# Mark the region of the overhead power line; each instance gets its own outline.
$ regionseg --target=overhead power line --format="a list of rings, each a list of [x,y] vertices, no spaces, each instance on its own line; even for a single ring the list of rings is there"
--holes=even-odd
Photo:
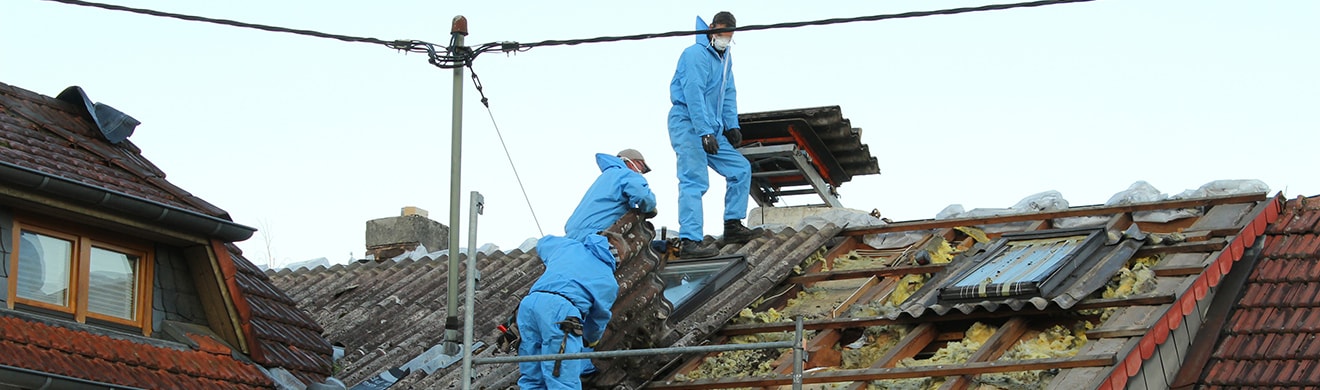
[[[958,14],[1019,8],[1037,7],[1070,3],[1089,2],[1095,0],[1046,0],[1029,2],[1005,4],[999,4],[928,11],[919,11],[891,14],[844,18],[835,18],[809,21],[791,22],[763,25],[751,25],[733,28],[687,31],[671,31],[671,32],[563,40],[546,40],[532,43],[520,44],[513,42],[520,49],[524,50],[536,47],[569,45],[650,39],[736,31],[746,31],[791,28],[896,19]],[[486,45],[499,45],[508,46],[512,43],[494,43]]]
[[[560,46],[625,41],[631,41],[734,31],[746,31],[779,29],[910,18],[1035,7],[1072,3],[1089,2],[1095,0],[1048,0],[924,11],[795,22],[705,30],[687,30],[620,36],[605,36],[581,39],[549,40],[527,43],[521,43],[510,41],[492,42],[473,47],[455,47],[451,44],[438,50],[436,44],[419,40],[396,40],[390,41],[367,37],[359,37],[241,22],[223,19],[218,19],[78,0],[46,0],[48,1],[192,21],[218,24],[237,27],[339,40],[345,42],[379,44],[395,50],[428,54],[430,63],[440,68],[452,68],[470,65],[479,54],[495,51],[511,52],[528,50],[538,47]]]
[[[287,33],[340,40],[340,41],[390,45],[394,42],[371,38],[357,37],[325,33],[316,31],[296,29],[241,22],[231,20],[210,18],[181,14],[171,13],[139,8],[128,7],[110,4],[97,3],[77,0],[46,0],[61,3],[120,11],[192,21],[212,23],[245,28],[251,28],[266,31]]]

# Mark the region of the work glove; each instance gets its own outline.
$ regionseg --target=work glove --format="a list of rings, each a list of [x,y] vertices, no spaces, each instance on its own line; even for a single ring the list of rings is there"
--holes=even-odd
[[[702,146],[705,152],[709,154],[716,154],[719,148],[718,143],[714,135],[715,134],[708,134],[701,137]]]
[[[584,339],[583,342],[584,347],[589,348],[594,348],[599,344],[600,340],[598,339],[594,341],[590,342],[589,342]]]
[[[742,140],[742,135],[739,128],[732,128],[727,130],[723,133],[725,137],[731,145],[735,148],[739,146]]]
[[[645,212],[642,213],[642,217],[645,219],[649,219],[653,218],[657,216],[657,209],[653,208],[651,211]]]

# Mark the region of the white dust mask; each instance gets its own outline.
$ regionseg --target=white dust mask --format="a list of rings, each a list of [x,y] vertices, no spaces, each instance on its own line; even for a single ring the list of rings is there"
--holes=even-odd
[[[712,39],[711,45],[717,50],[722,51],[726,49],[731,43],[731,37],[723,36],[717,36]]]

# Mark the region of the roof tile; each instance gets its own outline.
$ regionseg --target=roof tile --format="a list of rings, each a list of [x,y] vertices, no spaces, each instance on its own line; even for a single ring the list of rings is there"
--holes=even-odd
[[[1225,330],[1204,369],[1205,376],[1201,383],[1202,387],[1221,386],[1228,388],[1277,388],[1308,387],[1320,382],[1320,375],[1313,372],[1320,357],[1320,290],[1320,236],[1316,235],[1316,224],[1320,219],[1320,208],[1315,208],[1308,199],[1305,207],[1297,200],[1289,201],[1277,221],[1266,228],[1264,249],[1225,325]]]
[[[229,356],[141,343],[130,340],[82,333],[56,325],[0,315],[0,328],[17,331],[0,333],[0,364],[95,381],[135,387],[200,389],[205,387],[197,385],[204,379],[218,381],[228,388],[271,388],[274,384],[254,366]],[[140,369],[151,371],[149,375],[125,375]]]

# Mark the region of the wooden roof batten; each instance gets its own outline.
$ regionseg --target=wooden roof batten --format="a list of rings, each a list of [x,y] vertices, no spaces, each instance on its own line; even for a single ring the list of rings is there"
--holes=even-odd
[[[1145,202],[1110,206],[1101,205],[1076,207],[1063,210],[1033,213],[1013,214],[983,217],[956,218],[940,220],[923,220],[900,222],[879,226],[864,226],[845,229],[839,234],[853,236],[902,231],[924,230],[965,226],[988,225],[1014,222],[1035,221],[1046,219],[1092,216],[1111,214],[1221,205],[1226,204],[1255,202],[1265,200],[1267,194],[1263,192],[1247,194],[1218,196],[1168,201]]]
[[[1176,301],[1181,292],[1162,289],[1124,298],[1086,298],[1067,308],[1052,305],[1042,310],[997,310],[947,314],[917,318],[900,314],[896,317],[834,318],[807,321],[803,328],[819,332],[804,344],[813,356],[807,367],[839,366],[827,363],[813,363],[817,355],[837,342],[842,329],[899,324],[916,326],[867,369],[838,369],[804,374],[802,383],[854,382],[847,389],[863,389],[873,380],[930,377],[947,377],[940,389],[962,390],[972,387],[976,374],[1047,369],[1090,367],[1095,370],[1116,365],[1121,348],[1105,347],[1115,341],[1132,335],[1115,335],[1104,343],[1093,343],[1074,357],[1009,361],[998,361],[1028,330],[1029,322],[1047,322],[1049,317],[1085,309],[1131,307],[1167,307]],[[1264,193],[1247,194],[1110,206],[1087,206],[1051,212],[931,221],[917,221],[883,226],[846,229],[838,234],[848,238],[829,251],[824,262],[832,269],[833,260],[855,249],[867,248],[858,241],[862,235],[884,232],[943,229],[932,235],[951,237],[953,227],[1036,221],[1028,230],[1050,229],[1052,219],[1103,215],[1112,217],[1105,230],[1132,223],[1132,212],[1199,207],[1204,212],[1217,205],[1261,202],[1267,199]],[[897,362],[929,349],[932,342],[951,339],[937,330],[937,324],[989,320],[1003,324],[964,363],[895,368]],[[944,264],[921,265],[902,265],[910,252],[905,249],[886,266],[858,269],[822,271],[820,265],[814,265],[804,274],[787,278],[784,282],[802,289],[817,282],[866,278],[879,279],[882,283],[868,282],[856,293],[876,297],[887,296],[893,287],[891,282],[906,275],[937,273],[945,268]],[[786,369],[790,356],[784,353],[773,363],[775,375],[742,378],[702,379],[688,382],[668,381],[648,383],[648,388],[713,388],[778,386],[793,383]],[[1232,232],[1204,232],[1193,241],[1154,247],[1141,246],[1133,255],[1144,256],[1166,254],[1215,252],[1224,249]],[[716,333],[722,337],[737,335],[792,331],[792,324],[762,323],[724,326]],[[1181,280],[1198,273],[1203,266],[1183,264],[1160,270],[1158,276]],[[1189,222],[1176,226],[1158,226],[1154,229],[1184,229]],[[884,292],[864,291],[882,285],[889,290]]]

